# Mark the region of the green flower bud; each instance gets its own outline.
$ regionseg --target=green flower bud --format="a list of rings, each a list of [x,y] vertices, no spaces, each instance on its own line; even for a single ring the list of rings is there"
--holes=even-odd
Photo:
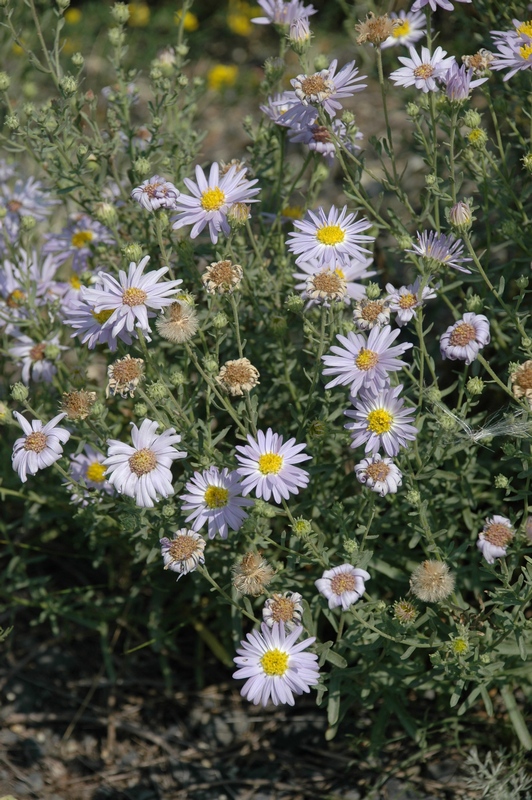
[[[18,402],[22,402],[26,401],[29,395],[29,390],[22,382],[18,382],[10,387],[11,391],[11,397]]]
[[[97,220],[103,224],[109,226],[114,226],[118,220],[118,214],[114,205],[107,202],[102,202],[97,204],[96,204],[94,213]]]
[[[499,474],[494,477],[494,484],[495,488],[500,489],[507,489],[510,485],[510,481],[505,475]]]
[[[23,105],[23,113],[27,116],[25,117],[31,118],[34,116],[35,112],[35,107],[33,103],[28,102]]]
[[[140,244],[135,243],[131,243],[122,247],[122,252],[127,261],[138,263],[142,259],[143,255],[143,249]]]
[[[355,116],[352,112],[345,110],[342,114],[341,121],[347,126],[348,126],[352,125],[355,121]]]
[[[172,517],[175,513],[175,508],[173,505],[167,504],[167,505],[162,506],[161,513],[164,518],[168,518]]]
[[[426,392],[426,397],[429,403],[435,403],[440,402],[442,397],[441,392],[436,386],[430,386]]]
[[[119,517],[119,521],[122,529],[128,532],[134,532],[136,529],[138,524],[136,515],[130,514],[123,514]]]
[[[523,291],[524,290],[528,287],[529,283],[529,279],[526,275],[521,275],[515,281],[518,288]]]
[[[432,174],[429,174],[425,176],[425,180],[426,186],[430,188],[430,187],[437,186],[438,182],[438,180],[437,176]]]
[[[59,83],[61,89],[63,93],[66,97],[72,96],[77,90],[78,86],[77,82],[74,77],[70,76],[64,76]]]
[[[134,412],[137,417],[142,418],[147,416],[148,414],[148,408],[144,403],[140,402],[135,404],[134,408]]]
[[[8,128],[13,131],[18,129],[20,124],[18,116],[15,114],[8,114],[5,119],[5,123]]]
[[[183,386],[188,383],[188,379],[186,375],[182,371],[177,368],[171,370],[169,376],[169,380],[172,386],[176,387]]]
[[[471,147],[477,150],[484,150],[487,142],[488,138],[486,131],[482,128],[476,127],[471,130],[467,137],[467,139]]]
[[[256,499],[254,505],[252,509],[252,513],[259,517],[270,519],[275,517],[277,513],[276,509],[265,501],[261,499]]]
[[[528,153],[521,159],[524,166],[526,170],[530,173],[532,173],[532,153]]]
[[[113,47],[117,48],[122,46],[125,41],[126,36],[124,32],[119,28],[111,28],[108,32],[108,38]]]
[[[25,81],[22,86],[22,91],[25,98],[31,100],[35,99],[38,95],[40,90],[38,84],[33,81]]]
[[[420,115],[420,108],[417,104],[413,102],[409,102],[406,107],[406,111],[408,116],[413,119]]]
[[[366,297],[370,300],[376,300],[381,295],[381,290],[378,284],[370,281],[366,287]]]
[[[70,6],[70,0],[56,0],[57,5],[60,11],[63,12]]]
[[[312,527],[311,522],[307,520],[302,517],[294,519],[294,523],[291,528],[295,535],[301,538],[307,537],[312,531]]]
[[[182,87],[184,87],[188,86],[189,81],[188,77],[184,75],[180,75],[177,80],[178,85]],[[197,83],[198,78],[194,78],[194,85],[199,86],[200,86],[202,82],[200,78],[201,83]]]
[[[314,68],[316,72],[320,72],[320,71],[329,68],[329,60],[325,54],[319,54],[314,61]]]
[[[203,365],[206,371],[211,374],[219,373],[219,365],[217,359],[213,356],[206,356],[203,361]]]
[[[512,457],[516,454],[517,450],[516,446],[511,442],[504,442],[501,448],[506,456],[508,457]]]
[[[56,360],[60,356],[61,350],[59,346],[51,343],[45,346],[44,353],[45,358],[52,361]]]
[[[413,604],[407,600],[402,599],[395,602],[393,606],[393,614],[395,619],[402,625],[406,627],[414,623],[419,613]]]
[[[176,54],[183,58],[186,57],[189,51],[189,47],[188,46],[184,44],[180,44],[175,48]]]
[[[482,394],[484,387],[484,381],[479,377],[470,377],[465,388],[470,395],[474,396]]]
[[[146,175],[150,174],[152,170],[151,163],[148,159],[142,157],[138,157],[133,164],[134,169],[137,174],[141,177],[145,177]]]
[[[419,506],[421,502],[421,496],[418,490],[414,489],[410,489],[410,490],[406,492],[405,497],[406,501],[411,505],[415,506]]]
[[[463,118],[463,123],[468,127],[472,129],[478,128],[480,125],[482,120],[481,116],[477,111],[470,109],[465,112]]]
[[[29,231],[36,227],[36,220],[33,216],[29,215],[24,215],[21,220],[21,227],[23,231]]]
[[[287,322],[285,317],[280,314],[273,314],[270,318],[270,328],[273,334],[278,337],[282,337],[285,335],[287,328]]]
[[[355,559],[358,554],[359,550],[359,544],[353,539],[349,539],[347,538],[343,540],[343,548],[346,553],[352,560],[356,560]]]
[[[411,237],[407,234],[397,234],[396,237],[397,243],[400,249],[405,250],[410,249],[413,243]]]
[[[153,67],[150,71],[150,79],[155,82],[159,80],[163,77],[163,73],[159,67]]]
[[[6,72],[2,71],[1,73],[0,71],[0,91],[7,91],[10,85],[10,78]]]
[[[311,422],[308,426],[306,434],[307,438],[312,439],[318,439],[322,438],[326,435],[328,430],[328,426],[326,422],[320,419],[316,419]]]
[[[44,129],[50,133],[53,133],[57,128],[59,124],[57,119],[54,113],[50,112],[45,118],[43,123]]]
[[[223,329],[227,327],[229,323],[229,320],[227,316],[224,312],[218,312],[213,316],[212,322],[213,326],[217,329]]]
[[[156,401],[160,401],[168,396],[168,390],[165,384],[159,381],[158,381],[146,386],[146,393],[152,400]]]
[[[7,420],[9,416],[9,410],[8,406],[4,403],[0,401],[0,424],[4,424]]]
[[[271,85],[277,82],[283,77],[286,66],[284,60],[278,57],[267,58],[264,64],[264,71],[266,79]]]
[[[122,25],[126,23],[129,19],[130,15],[128,4],[121,2],[116,2],[110,11],[112,17],[115,22]]]
[[[285,305],[288,310],[293,313],[297,313],[301,312],[304,306],[304,302],[300,295],[296,294],[289,294],[285,301]]]
[[[480,312],[483,308],[483,301],[481,297],[475,294],[473,294],[466,298],[466,305],[467,311],[476,313]]]
[[[79,67],[83,66],[84,62],[84,58],[82,54],[79,52],[77,52],[72,55],[71,59],[74,66]]]

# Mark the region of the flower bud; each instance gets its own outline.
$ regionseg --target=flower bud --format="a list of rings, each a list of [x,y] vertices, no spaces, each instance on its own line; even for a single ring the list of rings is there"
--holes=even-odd
[[[488,138],[486,131],[482,128],[476,127],[471,130],[467,137],[467,139],[471,147],[477,150],[481,150],[485,149]]]
[[[477,313],[482,310],[484,305],[481,297],[475,294],[472,294],[466,298],[466,305],[467,311]]]
[[[70,76],[64,76],[59,83],[61,89],[65,97],[69,97],[73,95],[77,90],[78,86],[77,82],[74,77]]]
[[[463,232],[468,230],[471,228],[473,217],[470,206],[465,202],[461,201],[452,206],[449,212],[449,222],[457,232]]]
[[[413,102],[409,102],[406,107],[406,111],[408,116],[413,119],[420,115],[420,109],[418,105],[417,104]]]
[[[36,227],[36,218],[31,215],[24,215],[21,220],[21,229],[24,231],[29,231]]]
[[[224,312],[219,312],[213,316],[212,322],[213,326],[217,329],[223,329],[227,327],[229,323],[229,320],[227,316]]]
[[[22,382],[18,382],[11,386],[11,397],[18,402],[22,402],[26,401],[29,395],[29,390]]]
[[[418,490],[412,489],[406,492],[405,497],[406,501],[411,505],[415,506],[419,506],[421,502],[421,496]]]
[[[173,505],[167,504],[162,507],[161,512],[162,516],[165,518],[171,518],[175,513],[175,508]]]
[[[5,119],[5,123],[8,128],[13,131],[18,129],[20,124],[18,116],[15,114],[8,114]]]
[[[160,401],[168,396],[168,390],[165,384],[159,381],[158,381],[146,386],[146,393],[152,400],[156,401]]]
[[[311,522],[307,520],[302,517],[294,519],[294,523],[291,527],[295,535],[301,538],[304,538],[309,535],[312,531],[312,527]]]
[[[122,248],[122,252],[127,261],[132,262],[136,262],[140,261],[143,256],[144,252],[142,246],[134,242],[126,245]]]
[[[479,127],[481,123],[482,119],[480,114],[476,111],[470,109],[464,113],[463,120],[464,124],[468,127],[473,129]]]
[[[111,28],[108,32],[108,38],[113,47],[117,48],[123,45],[125,41],[126,37],[124,32],[119,28]]]
[[[186,385],[188,382],[187,376],[178,368],[171,369],[169,376],[169,380],[172,386],[177,387]]]
[[[523,291],[524,290],[528,287],[529,283],[529,279],[526,275],[521,275],[515,281],[518,288]]]
[[[50,343],[45,346],[44,353],[45,358],[52,361],[56,360],[59,356],[61,352],[60,346]]]
[[[319,72],[329,67],[329,60],[325,54],[319,54],[314,61],[314,68],[315,72]]]
[[[125,24],[129,20],[130,14],[129,8],[127,4],[120,2],[116,2],[110,11],[113,20],[119,24]]]
[[[278,337],[281,337],[285,335],[287,328],[287,322],[285,317],[280,314],[273,314],[270,318],[270,328],[273,334]]]
[[[482,394],[484,387],[484,383],[482,379],[478,377],[470,377],[465,388],[470,395],[475,396]]]
[[[217,360],[214,356],[208,355],[203,360],[203,365],[206,371],[211,374],[219,373],[219,365]]]
[[[370,281],[366,287],[366,296],[368,300],[376,300],[381,295],[381,290],[378,284]]]
[[[0,91],[7,91],[10,85],[10,78],[7,73],[2,71],[1,73],[0,71]]]
[[[144,177],[152,172],[151,162],[142,156],[134,161],[133,166],[136,173],[139,177]]]
[[[118,219],[118,215],[115,206],[107,202],[103,202],[96,204],[94,213],[97,220],[101,222],[103,225],[114,226]]]
[[[264,64],[264,70],[266,79],[272,84],[276,83],[283,77],[285,70],[285,61],[278,57],[267,58]]]
[[[84,58],[82,54],[79,52],[77,52],[72,55],[71,59],[74,66],[79,67],[83,66],[84,62]]]
[[[498,489],[507,489],[510,485],[510,481],[505,475],[499,474],[494,477],[494,487]]]
[[[289,294],[285,301],[285,305],[287,309],[293,313],[298,313],[302,310],[304,306],[304,302],[300,295],[293,294]]]
[[[134,412],[137,417],[142,418],[147,416],[148,412],[148,407],[143,403],[137,403],[134,407]]]
[[[265,501],[261,499],[256,499],[252,511],[253,514],[259,517],[270,519],[275,517],[277,513],[276,509]]]
[[[7,420],[9,412],[9,408],[8,407],[5,403],[1,402],[0,403],[0,424],[4,424]]]

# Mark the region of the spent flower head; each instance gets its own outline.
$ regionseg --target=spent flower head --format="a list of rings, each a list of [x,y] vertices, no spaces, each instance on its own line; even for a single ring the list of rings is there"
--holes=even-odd
[[[416,597],[424,602],[442,602],[450,596],[454,589],[455,583],[455,579],[446,563],[436,560],[427,560],[418,566],[411,576],[410,583],[411,590]]]
[[[369,573],[362,569],[354,567],[350,564],[344,564],[325,571],[320,579],[316,580],[315,584],[318,590],[327,600],[330,609],[341,606],[343,611],[347,610],[363,596],[365,589],[365,581],[370,579]]]
[[[499,515],[495,515],[491,518],[487,518],[482,531],[480,533],[477,542],[477,546],[488,564],[493,564],[496,558],[506,557],[507,547],[514,537],[515,532],[511,522],[508,518]]]
[[[194,570],[199,566],[205,563],[204,551],[206,543],[202,536],[194,531],[183,528],[175,532],[171,540],[166,537],[160,539],[161,554],[164,562],[164,568],[178,573],[177,581],[183,576]]]

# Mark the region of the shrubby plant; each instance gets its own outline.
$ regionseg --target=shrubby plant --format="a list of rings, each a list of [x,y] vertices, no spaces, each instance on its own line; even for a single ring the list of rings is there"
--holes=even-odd
[[[0,293],[5,377],[1,413],[9,470],[0,489],[4,503],[29,509],[21,522],[12,513],[2,525],[7,559],[2,584],[14,611],[20,602],[36,612],[35,624],[98,630],[107,657],[111,621],[123,619],[125,651],[153,645],[168,682],[183,626],[191,624],[226,668],[236,662],[244,696],[254,703],[294,703],[302,692],[313,692],[327,714],[329,739],[355,707],[375,708],[377,737],[391,711],[420,743],[424,729],[408,699],[433,692],[460,716],[482,703],[490,716],[503,704],[522,747],[532,746],[518,700],[530,687],[531,521],[529,514],[532,339],[528,333],[532,156],[526,100],[532,64],[532,26],[517,5],[417,0],[410,11],[359,18],[356,8],[343,3],[353,59],[346,63],[321,47],[316,10],[297,0],[259,0],[262,24],[280,48],[267,60],[255,113],[244,121],[250,144],[243,153],[222,141],[226,162],[204,163],[197,117],[204,82],[194,77],[184,30],[191,4],[183,5],[177,32],[142,75],[128,52],[128,6],[119,2],[110,9],[108,35],[112,83],[100,92],[85,73],[83,55],[61,53],[66,0],[42,11],[33,1],[2,4],[4,48],[11,37],[43,90],[33,103],[21,101],[9,63],[0,80],[3,102]],[[371,89],[380,96],[384,136],[370,139],[357,125],[356,109]],[[452,19],[467,20],[470,48],[464,54],[446,33]],[[404,130],[391,121],[389,100],[405,107]],[[49,543],[61,559],[58,591]],[[415,153],[424,167],[413,174],[408,161]],[[148,104],[139,103],[139,85],[150,88]],[[84,566],[69,575],[72,555]]]

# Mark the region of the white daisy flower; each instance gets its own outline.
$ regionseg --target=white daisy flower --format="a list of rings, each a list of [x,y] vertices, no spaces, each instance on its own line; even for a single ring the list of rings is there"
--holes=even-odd
[[[373,263],[373,258],[371,256],[352,259],[346,264],[341,265],[335,261],[334,265],[322,265],[319,260],[313,259],[308,262],[298,262],[300,272],[293,273],[293,278],[299,281],[294,288],[302,294],[303,299],[308,300],[306,309],[318,304],[328,307],[331,301],[331,290],[336,284],[340,285],[345,284],[345,293],[341,299],[348,306],[352,300],[362,299],[365,293],[365,288],[359,281],[375,275],[376,271],[368,269]]]
[[[378,453],[366,458],[353,467],[358,481],[368,487],[368,488],[377,493],[382,497],[390,493],[396,493],[398,488],[402,483],[402,474],[391,458],[383,457]]]
[[[270,698],[274,705],[285,704],[294,705],[294,695],[300,695],[310,690],[310,686],[317,684],[319,679],[319,671],[316,654],[302,652],[315,642],[315,636],[296,643],[303,630],[300,625],[287,635],[283,623],[275,623],[271,630],[264,621],[261,626],[261,632],[253,631],[247,634],[247,641],[243,640],[234,660],[238,668],[232,677],[247,680],[240,693],[253,704],[266,706]]]
[[[135,499],[136,504],[140,507],[152,508],[159,496],[165,498],[173,494],[171,466],[173,460],[187,457],[187,453],[174,448],[181,440],[181,436],[175,433],[175,428],[169,428],[160,435],[156,433],[158,422],[145,419],[139,428],[132,422],[132,446],[115,439],[106,440],[109,446],[108,455],[104,462],[108,469],[108,479],[115,487],[117,491]]]
[[[468,311],[462,318],[449,327],[441,337],[440,342],[440,350],[443,359],[462,360],[467,364],[471,364],[477,357],[480,350],[490,342],[490,327],[488,319],[485,315],[478,315]]]
[[[70,431],[56,425],[65,417],[66,413],[62,412],[44,425],[40,420],[35,419],[30,422],[19,412],[14,410],[13,414],[23,429],[24,435],[15,441],[12,459],[13,469],[18,472],[20,479],[24,484],[27,480],[27,475],[35,475],[38,470],[48,467],[61,457],[63,449],[60,443],[64,444],[70,439]]]
[[[477,546],[488,564],[493,564],[496,558],[506,557],[507,547],[514,537],[515,533],[510,520],[500,515],[495,515],[491,518],[487,518],[483,529],[477,541]]]
[[[87,507],[89,499],[101,499],[100,493],[114,494],[114,487],[106,478],[107,469],[104,463],[105,456],[87,444],[84,448],[84,452],[71,456],[70,471],[71,476],[76,482],[86,486],[86,490],[81,492],[71,484],[67,485],[72,491],[71,500],[77,503]],[[95,490],[90,492],[87,490]]]
[[[413,86],[426,93],[430,91],[440,91],[436,81],[442,79],[455,61],[454,56],[446,57],[446,52],[439,45],[432,55],[427,47],[422,47],[421,57],[412,46],[409,50],[410,57],[399,57],[399,61],[405,66],[391,73],[390,78],[397,85],[405,87]]]
[[[53,360],[47,357],[46,351],[48,347],[56,351],[58,357],[62,349],[66,351],[67,347],[59,344],[59,335],[55,335],[47,341],[37,342],[25,335],[17,332],[14,345],[9,348],[8,352],[22,368],[22,380],[27,386],[31,379],[36,382],[45,382],[50,383],[57,372],[57,368]]]
[[[365,444],[365,452],[374,454],[383,448],[387,456],[393,457],[397,455],[401,447],[406,447],[408,441],[413,441],[416,437],[418,430],[411,424],[415,417],[415,410],[411,408],[403,408],[404,400],[399,396],[404,386],[400,385],[393,388],[389,387],[377,393],[361,392],[358,398],[353,398],[354,410],[344,411],[345,415],[354,419],[353,423],[347,423],[344,427],[352,432],[353,440],[351,444],[352,449]]]
[[[315,584],[318,590],[327,600],[330,609],[341,606],[343,611],[347,610],[363,596],[365,589],[365,581],[370,579],[369,573],[362,569],[354,567],[350,564],[344,564],[325,571],[320,579],[316,580]]]
[[[424,13],[419,11],[417,12],[400,10],[398,14],[391,12],[390,17],[398,21],[394,28],[393,33],[382,43],[381,48],[386,49],[393,46],[402,45],[410,47],[415,44],[426,35],[426,18]]]
[[[174,184],[158,175],[154,175],[153,177],[145,181],[131,192],[131,197],[139,203],[142,207],[148,211],[155,211],[161,208],[175,210],[176,206],[176,202],[180,194]]]
[[[272,629],[275,623],[282,623],[288,631],[293,630],[301,621],[303,613],[302,596],[296,592],[285,592],[282,594],[275,594],[266,600],[262,611],[263,621]]]
[[[305,219],[301,221],[295,221],[294,226],[297,230],[288,234],[291,238],[286,243],[290,251],[298,255],[296,264],[306,263],[314,259],[321,267],[336,263],[342,267],[348,267],[354,258],[361,259],[369,252],[366,248],[360,246],[360,243],[373,242],[375,237],[360,233],[371,227],[371,223],[363,217],[355,223],[356,213],[348,213],[345,205],[340,213],[336,207],[332,206],[328,214],[320,206],[316,213],[308,211]]]
[[[119,280],[105,272],[98,272],[98,285],[90,288],[81,287],[81,300],[92,306],[95,314],[111,310],[112,314],[104,324],[106,328],[111,329],[113,337],[119,336],[124,329],[128,334],[135,333],[135,328],[140,327],[148,341],[150,331],[149,318],[154,316],[164,307],[173,302],[176,289],[182,283],[181,279],[159,283],[159,279],[168,272],[168,267],[142,274],[151,256],[146,256],[137,264],[131,261],[128,273],[122,270],[119,271]]]
[[[421,278],[419,276],[413,284],[405,286],[395,289],[391,283],[386,284],[386,290],[388,293],[387,302],[391,311],[397,312],[395,320],[398,326],[402,327],[410,321],[415,315],[417,308],[423,305],[424,301],[430,299],[434,299],[437,295],[433,288],[429,285],[431,277],[429,277],[426,285],[420,293]]]
[[[275,502],[280,503],[292,494],[298,494],[300,488],[304,488],[308,485],[309,473],[294,465],[312,458],[303,453],[306,443],[296,445],[293,437],[283,444],[283,437],[273,432],[270,427],[266,432],[258,431],[256,441],[251,435],[247,436],[249,444],[244,446],[236,446],[237,453],[236,458],[240,465],[236,472],[242,477],[242,490],[244,495],[249,494],[251,490],[255,490],[256,496],[268,502],[273,495]]]
[[[201,473],[195,472],[193,478],[187,482],[185,487],[188,493],[181,495],[180,499],[185,501],[182,507],[182,511],[193,511],[184,521],[188,523],[193,520],[192,529],[198,531],[204,524],[208,523],[208,535],[212,540],[218,532],[223,540],[228,537],[228,528],[237,532],[248,515],[242,508],[253,506],[253,501],[241,496],[242,489],[237,472],[231,472],[226,468],[220,471],[217,467],[213,466]]]
[[[173,229],[177,230],[184,226],[193,225],[190,236],[195,239],[208,224],[211,241],[217,243],[220,231],[228,237],[231,231],[227,216],[233,205],[259,202],[253,197],[260,192],[260,188],[253,188],[258,179],[250,181],[245,178],[247,168],[234,164],[220,178],[220,167],[216,161],[211,166],[208,181],[201,166],[195,166],[196,182],[187,178],[183,181],[193,196],[181,193],[176,201],[175,208],[180,214],[173,219]]]
[[[202,536],[185,528],[183,528],[174,533],[172,540],[166,537],[160,538],[161,553],[164,563],[164,568],[178,573],[177,581],[183,576],[194,570],[199,566],[205,563],[204,551],[206,543]]]

